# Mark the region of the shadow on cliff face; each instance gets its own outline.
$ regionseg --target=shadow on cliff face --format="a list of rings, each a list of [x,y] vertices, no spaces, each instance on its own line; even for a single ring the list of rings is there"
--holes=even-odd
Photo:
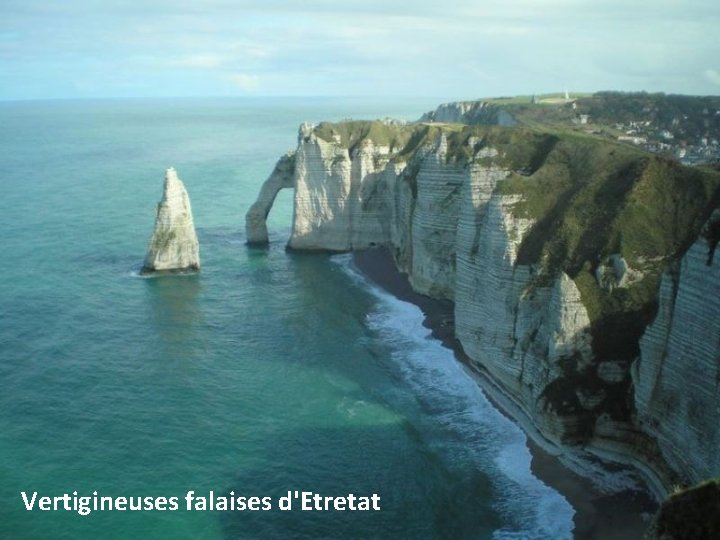
[[[417,447],[414,440],[419,436],[409,423],[402,426],[406,436],[398,436],[398,425],[349,426],[341,427],[322,426],[319,419],[318,425],[280,434],[267,442],[265,458],[266,466],[229,474],[224,495],[232,490],[238,495],[272,496],[273,509],[265,512],[220,512],[218,517],[224,538],[368,538],[387,537],[410,538],[490,538],[493,531],[502,525],[490,507],[492,494],[489,480],[472,469],[463,475],[448,470],[432,451]],[[292,511],[277,510],[277,498],[287,495],[288,490],[310,491],[325,496],[346,496],[349,492],[359,496],[380,495],[380,511],[300,511],[300,501],[293,499]],[[354,451],[346,452],[347,441],[355,441]]]

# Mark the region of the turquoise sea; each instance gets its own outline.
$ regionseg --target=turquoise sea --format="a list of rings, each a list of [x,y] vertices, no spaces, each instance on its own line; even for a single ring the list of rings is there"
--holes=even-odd
[[[369,285],[353,270],[349,256],[289,254],[284,249],[291,222],[291,194],[282,192],[269,220],[271,244],[268,250],[245,247],[244,214],[279,156],[294,146],[300,122],[390,116],[413,119],[436,104],[431,100],[275,99],[49,101],[0,103],[0,224],[3,268],[0,283],[0,539],[63,538],[221,539],[226,538],[570,538],[573,511],[565,499],[533,476],[524,434],[494,409],[448,351],[428,336],[419,310]],[[138,274],[150,235],[165,168],[174,165],[190,193],[201,247],[201,274],[141,279]],[[380,512],[186,511],[183,496],[188,491],[279,498],[292,489],[326,495],[381,495]],[[83,517],[74,511],[26,511],[21,492],[40,496],[87,495],[180,498],[178,511],[97,511]]]

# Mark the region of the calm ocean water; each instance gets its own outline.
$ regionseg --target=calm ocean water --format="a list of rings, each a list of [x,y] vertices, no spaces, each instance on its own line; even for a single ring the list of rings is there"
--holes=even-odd
[[[0,538],[565,538],[571,535],[573,511],[564,499],[530,474],[530,456],[520,430],[494,410],[446,349],[427,337],[419,310],[370,286],[353,272],[348,256],[285,254],[291,218],[291,193],[282,193],[270,217],[270,250],[248,249],[244,244],[244,214],[279,155],[294,146],[299,122],[389,116],[413,119],[435,104],[430,101],[404,102],[333,99],[221,100],[0,102],[0,214],[4,279],[0,280]],[[202,273],[147,279],[137,277],[151,231],[165,170],[175,165],[189,192],[201,246]],[[294,489],[330,495],[379,493],[381,512],[185,512],[181,498],[188,491],[279,497]],[[175,512],[27,512],[20,492],[53,496],[76,491],[81,495],[180,497],[181,509]]]

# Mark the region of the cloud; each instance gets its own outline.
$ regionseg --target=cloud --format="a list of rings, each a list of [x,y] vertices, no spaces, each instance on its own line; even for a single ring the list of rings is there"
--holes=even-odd
[[[56,2],[45,0],[1,0],[0,5],[0,98],[37,97],[81,97],[91,93],[80,88],[68,91],[70,81],[83,79],[96,95],[160,95],[170,89],[188,95],[221,95],[237,91],[282,95],[384,95],[435,96],[447,99],[557,91],[557,87],[584,90],[617,89],[696,93],[717,93],[719,69],[713,68],[720,53],[720,41],[714,38],[720,22],[720,4],[715,0],[694,0],[690,3],[656,0],[651,10],[641,0],[498,0],[416,0],[411,4],[382,0],[308,0],[302,3],[280,0],[262,3],[257,0],[119,0]],[[137,91],[126,83],[136,81]]]
[[[715,85],[720,86],[720,70],[710,68],[705,70],[703,74],[706,80]]]
[[[216,68],[222,66],[224,62],[224,60],[221,56],[212,54],[191,54],[176,59],[169,62],[169,65],[173,67],[199,69],[207,69]]]
[[[236,86],[240,89],[246,92],[252,92],[258,90],[260,86],[260,80],[258,76],[250,74],[244,73],[235,73],[228,76],[228,79]]]

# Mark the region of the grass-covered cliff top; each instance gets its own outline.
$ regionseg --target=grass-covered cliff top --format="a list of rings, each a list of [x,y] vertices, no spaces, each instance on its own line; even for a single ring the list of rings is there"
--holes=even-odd
[[[550,268],[561,267],[573,276],[595,258],[620,253],[632,267],[639,268],[653,260],[666,258],[686,249],[697,234],[717,198],[720,174],[709,168],[685,167],[674,161],[638,151],[632,148],[579,137],[552,135],[542,148],[550,150],[543,156],[541,152],[534,160],[544,159],[540,166],[536,163],[529,174],[513,174],[498,187],[503,193],[520,193],[524,199],[512,209],[516,215],[536,220],[539,224],[521,247],[519,258],[521,264],[543,261]]]
[[[388,147],[396,151],[406,146],[416,127],[412,124],[396,123],[377,120],[373,121],[363,120],[348,120],[334,123],[323,122],[314,127],[313,131],[317,137],[328,142],[333,142],[339,137],[341,145],[351,150],[367,139],[371,141],[376,145]]]
[[[606,143],[601,140],[557,134],[554,144],[541,165],[527,175],[514,173],[497,187],[501,193],[521,195],[522,199],[510,210],[518,216],[532,219],[535,223],[519,247],[518,264],[538,264],[543,271],[539,274],[552,277],[561,269],[577,283],[593,325],[595,354],[601,358],[621,360],[633,358],[638,352],[637,341],[645,327],[654,317],[658,287],[663,270],[674,260],[678,259],[697,238],[702,227],[720,202],[720,173],[713,169],[682,166],[675,161],[648,154],[623,145]],[[630,268],[632,280],[623,287],[600,287],[597,277],[597,267],[608,265],[609,256],[621,255]]]
[[[477,147],[500,144],[504,147],[503,155],[495,160],[516,168],[531,167],[538,151],[543,154],[542,148],[549,138],[557,138],[558,129],[553,129],[548,133],[532,128],[523,128],[509,129],[492,126],[468,125],[457,123],[391,123],[383,121],[348,120],[339,122],[323,122],[314,127],[313,131],[316,136],[327,142],[337,142],[351,152],[365,141],[371,141],[375,146],[388,146],[392,158],[401,161],[411,161],[420,148],[436,145],[441,135],[445,135],[448,145],[448,157],[463,164],[474,160]],[[471,139],[475,139],[476,145],[470,145]]]

